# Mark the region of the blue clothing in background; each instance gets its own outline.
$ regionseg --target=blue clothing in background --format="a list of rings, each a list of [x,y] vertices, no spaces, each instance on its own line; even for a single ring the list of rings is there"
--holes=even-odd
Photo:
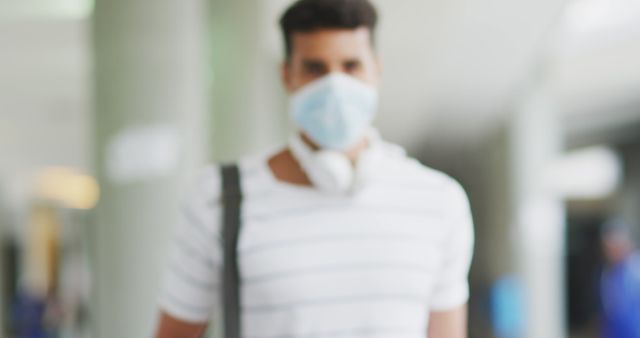
[[[622,262],[604,271],[602,276],[601,293],[603,308],[603,333],[606,338],[640,338],[640,253],[634,253]]]
[[[34,297],[24,292],[18,294],[13,306],[13,313],[12,324],[15,335],[16,338],[51,338],[44,325],[44,320],[46,308],[46,303],[44,299]]]
[[[498,338],[517,338],[523,336],[524,328],[524,316],[523,293],[521,285],[515,276],[508,275],[497,280],[491,291],[491,316],[494,332]]]

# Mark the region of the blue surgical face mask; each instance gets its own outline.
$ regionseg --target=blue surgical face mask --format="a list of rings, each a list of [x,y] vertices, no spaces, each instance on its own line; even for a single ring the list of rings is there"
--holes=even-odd
[[[313,141],[323,148],[334,150],[346,150],[357,143],[365,135],[372,123],[377,109],[378,97],[377,90],[372,86],[345,74],[338,73],[325,76],[305,86],[294,93],[290,99],[290,115],[295,124]]]

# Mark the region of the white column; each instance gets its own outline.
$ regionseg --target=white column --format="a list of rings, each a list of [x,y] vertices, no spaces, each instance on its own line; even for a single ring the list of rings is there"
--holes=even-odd
[[[4,280],[4,276],[0,276],[0,338],[4,338],[5,334],[5,320],[6,316],[4,312],[5,304],[6,300],[4,298],[5,294],[4,293],[5,287]],[[2,247],[2,251],[4,248],[4,241],[6,240],[5,235],[5,230],[2,224],[0,224],[0,244]],[[0,256],[0,272],[5,271],[4,260],[4,256]],[[0,213],[0,221],[6,220],[6,216]]]
[[[536,82],[532,89],[517,106],[512,118],[510,126],[512,173],[512,190],[514,233],[514,249],[518,274],[523,284],[526,325],[525,331],[528,338],[558,338],[565,337],[564,271],[565,213],[562,199],[554,194],[546,182],[545,177],[550,163],[561,154],[563,147],[561,127],[558,118],[558,113],[550,96],[546,93],[542,84]]]
[[[196,167],[200,167],[207,158],[206,131],[208,108],[206,38],[206,8],[204,0],[98,0],[95,4],[93,31],[95,66],[94,116],[95,168],[101,189],[101,197],[90,232],[94,289],[92,294],[91,315],[92,338],[150,337],[157,313],[156,303],[162,272],[166,264],[167,250],[186,177],[192,177]]]
[[[284,53],[277,22],[282,10],[289,1],[277,0],[262,1],[255,0],[230,1],[226,0],[210,0],[211,54],[213,77],[211,94],[214,122],[211,142],[216,160],[233,160],[240,154],[261,150],[269,146],[283,142],[286,138],[288,116],[286,112],[285,92],[280,80],[280,66]]]
[[[635,145],[623,147],[622,153],[624,164],[624,186],[620,188],[621,192],[617,200],[617,213],[621,215],[626,222],[636,229],[635,235],[640,236],[640,211],[638,207],[640,204],[640,143],[636,143]]]

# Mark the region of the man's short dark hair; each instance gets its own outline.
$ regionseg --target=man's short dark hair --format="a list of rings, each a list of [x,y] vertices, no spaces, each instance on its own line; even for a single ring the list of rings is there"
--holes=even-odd
[[[612,238],[627,238],[630,242],[635,244],[635,232],[632,226],[624,220],[620,216],[610,218],[603,223],[601,227],[601,239],[605,241]]]
[[[377,22],[377,13],[375,7],[367,0],[299,0],[287,9],[280,20],[280,25],[284,36],[286,56],[288,60],[293,50],[292,41],[292,34],[298,32],[312,32],[321,29],[355,29],[361,27],[365,27],[369,29],[373,41],[374,32]]]

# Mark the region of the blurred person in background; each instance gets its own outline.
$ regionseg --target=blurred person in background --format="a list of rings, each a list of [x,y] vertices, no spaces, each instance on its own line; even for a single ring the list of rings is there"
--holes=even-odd
[[[238,247],[241,305],[241,337],[316,337],[351,336],[367,337],[460,338],[467,336],[466,304],[469,296],[468,277],[473,245],[473,224],[467,197],[461,186],[449,176],[424,166],[406,155],[400,147],[383,141],[372,125],[377,110],[378,88],[382,66],[374,47],[374,35],[377,19],[376,10],[368,0],[300,0],[287,9],[280,22],[285,42],[286,57],[281,69],[283,83],[290,95],[289,113],[296,129],[285,148],[259,156],[250,156],[238,162],[243,197],[241,234]],[[221,268],[223,257],[221,245],[221,177],[218,166],[213,165],[203,171],[182,209],[182,218],[160,305],[161,314],[155,337],[200,337],[223,302]]]
[[[490,294],[490,312],[493,331],[497,338],[518,338],[524,336],[524,324],[525,318],[524,314],[523,295],[522,285],[518,277],[513,274],[506,274],[496,280],[491,289]]]
[[[59,289],[58,284],[59,246],[61,225],[58,214],[54,207],[45,203],[39,202],[32,207],[29,222],[26,226],[26,234],[24,256],[24,269],[20,287],[13,302],[13,310],[12,317],[14,336],[18,338],[42,338],[57,337],[60,331],[61,319],[61,311],[58,296]]]
[[[608,338],[640,338],[640,253],[636,248],[632,230],[628,224],[619,219],[612,219],[605,223],[602,230],[602,242],[605,259],[607,264],[603,272],[601,282],[601,298],[603,310],[603,337]]]

